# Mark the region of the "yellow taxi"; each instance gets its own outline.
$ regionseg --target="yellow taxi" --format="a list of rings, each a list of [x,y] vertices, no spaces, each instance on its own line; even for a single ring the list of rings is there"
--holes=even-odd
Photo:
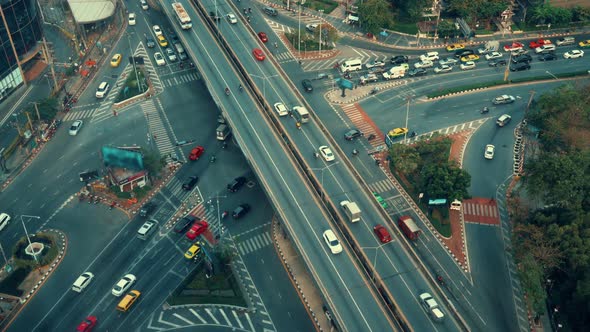
[[[168,42],[167,41],[163,35],[158,35],[157,38],[158,42],[161,47],[164,47],[168,46]]]
[[[122,55],[120,54],[115,54],[112,58],[110,62],[111,67],[115,68],[119,66],[122,60]]]
[[[469,54],[471,55],[462,56],[460,60],[463,62],[476,61],[480,59],[479,55],[473,54]]]
[[[391,137],[395,137],[403,135],[407,133],[408,131],[408,129],[406,128],[394,128],[388,132],[388,136]]]
[[[446,47],[447,52],[450,52],[464,49],[465,47],[465,45],[463,44],[451,44]]]
[[[196,243],[195,243],[187,250],[184,256],[184,257],[188,259],[192,259],[200,252],[200,248],[198,244]]]
[[[579,46],[582,47],[590,47],[590,40],[586,40],[579,42]]]

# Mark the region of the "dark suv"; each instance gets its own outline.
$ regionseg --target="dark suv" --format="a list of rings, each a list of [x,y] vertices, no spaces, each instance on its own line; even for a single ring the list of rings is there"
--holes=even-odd
[[[146,217],[155,209],[157,205],[156,204],[152,202],[148,202],[140,209],[139,214],[140,217]]]
[[[515,57],[512,57],[512,62],[516,64],[517,63],[528,62],[532,61],[532,57],[528,54],[522,54]]]
[[[529,63],[527,62],[519,62],[521,63],[512,64],[514,65],[510,66],[510,71],[520,71],[529,70],[531,67]]]
[[[408,56],[403,55],[399,55],[397,56],[393,56],[391,59],[391,63],[395,65],[405,63],[409,62],[408,61]]]
[[[182,188],[185,190],[189,191],[193,189],[197,183],[199,178],[196,176],[191,176],[183,183]]]
[[[179,233],[183,233],[192,225],[194,221],[195,221],[199,219],[191,215],[188,215],[178,220],[174,227],[174,232]]]
[[[235,209],[234,210],[232,214],[232,217],[236,219],[243,217],[251,208],[250,209],[250,205],[246,204],[241,204]]]
[[[302,85],[305,91],[307,92],[311,92],[313,91],[313,87],[311,81],[309,79],[306,79],[302,80]]]
[[[464,50],[459,50],[455,52],[455,57],[458,58],[459,58],[470,55],[474,54],[476,53],[472,50],[468,49],[462,49]]]
[[[227,185],[227,188],[229,192],[237,192],[247,181],[248,180],[244,177],[236,177],[231,183]]]

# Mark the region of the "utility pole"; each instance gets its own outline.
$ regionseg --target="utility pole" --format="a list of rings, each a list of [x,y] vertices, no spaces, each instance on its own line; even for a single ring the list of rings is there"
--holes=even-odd
[[[412,99],[412,96],[408,95],[406,98],[407,102],[406,112],[405,127],[407,130],[405,134],[404,135],[404,140],[408,139],[407,138],[407,135],[409,130],[408,126],[409,116],[409,111],[410,103]]]
[[[51,73],[53,80],[54,85],[51,93],[55,92],[58,87],[58,85],[54,66],[53,59],[48,49],[47,44],[45,37],[42,38],[43,45],[42,49],[46,61],[50,67]]]
[[[32,102],[35,108],[37,117],[38,117],[38,121],[41,121],[40,114],[38,108],[37,102]]]
[[[525,119],[526,117],[526,116],[529,110],[531,104],[533,100],[534,96],[536,92],[533,89],[532,91],[531,89],[530,94],[531,92],[529,100],[525,109]]]

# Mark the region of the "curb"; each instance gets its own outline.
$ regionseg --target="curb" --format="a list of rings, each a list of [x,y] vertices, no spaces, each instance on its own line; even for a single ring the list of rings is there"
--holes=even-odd
[[[372,95],[371,92],[372,89],[367,91],[367,92],[345,101],[334,100],[329,94],[338,94],[337,98],[340,97],[340,89],[336,90],[329,91],[324,94],[324,97],[329,103],[342,105],[343,104],[348,104],[356,102],[367,97],[379,94],[381,91],[401,85],[403,85],[405,81],[397,80],[390,83],[379,83],[371,86],[371,87],[379,89],[377,93]],[[366,88],[370,86],[365,86],[364,86],[362,88]],[[358,87],[356,89],[360,88],[362,87]]]

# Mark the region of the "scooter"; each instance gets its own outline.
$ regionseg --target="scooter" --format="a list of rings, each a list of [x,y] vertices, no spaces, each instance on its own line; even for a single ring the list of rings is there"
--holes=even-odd
[[[223,211],[221,215],[221,218],[224,219],[229,214],[228,211]]]
[[[373,88],[370,92],[371,95],[373,95],[377,93],[378,92],[377,88]]]
[[[216,157],[215,156],[211,156],[210,158],[210,162],[213,163],[216,161]]]
[[[368,141],[372,141],[371,140],[375,139],[376,135],[375,137],[375,134],[370,134],[367,138]]]
[[[442,276],[438,275],[437,278],[438,283],[442,286],[444,286],[444,284],[445,284]]]

